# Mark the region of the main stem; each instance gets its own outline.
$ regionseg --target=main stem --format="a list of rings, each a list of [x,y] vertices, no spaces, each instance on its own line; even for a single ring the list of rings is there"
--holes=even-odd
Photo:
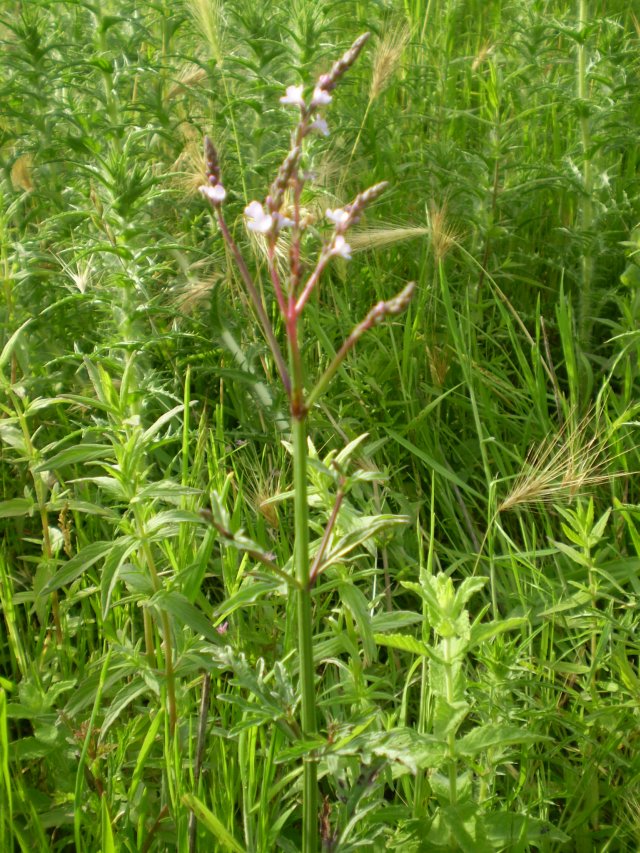
[[[316,723],[311,601],[307,488],[307,437],[306,414],[304,410],[297,412],[293,409],[292,420],[294,459],[294,485],[295,543],[294,550],[295,572],[299,587],[296,593],[297,603],[300,680],[302,697],[302,708],[301,719],[303,738],[312,739],[316,732]],[[303,820],[302,847],[303,853],[314,853],[317,849],[317,766],[313,754],[304,757],[303,776]]]
[[[589,115],[587,111],[588,87],[587,65],[588,61],[588,48],[586,40],[586,31],[589,21],[588,0],[578,0],[577,9],[579,34],[577,72],[577,93],[580,111],[580,131],[583,160],[582,170],[583,182],[583,193],[580,201],[581,219],[580,226],[584,236],[588,241],[593,225],[593,166],[591,150],[591,131]],[[592,287],[594,270],[594,261],[591,248],[588,244],[583,251],[581,263],[581,274],[579,329],[581,344],[586,347],[589,341],[591,330]]]

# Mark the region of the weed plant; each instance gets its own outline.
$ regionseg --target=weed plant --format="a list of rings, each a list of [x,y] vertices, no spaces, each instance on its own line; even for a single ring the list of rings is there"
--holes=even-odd
[[[0,11],[0,264],[2,271],[0,359],[0,851],[457,850],[634,851],[640,846],[638,732],[639,498],[637,492],[639,211],[640,34],[631,0],[412,0],[403,4],[285,0],[262,7],[241,0],[80,3],[6,0]],[[278,99],[313,98],[314,85],[364,30],[371,40],[316,117],[325,119],[292,165],[292,108]],[[332,257],[299,316],[299,354],[286,352],[294,328],[273,284],[293,268],[299,296],[320,250]],[[340,211],[382,181],[389,185],[343,233]],[[377,304],[387,322],[342,345]],[[410,280],[416,288],[402,315],[386,310]],[[213,193],[213,217],[197,189],[224,184],[226,197]],[[279,204],[264,198],[282,165]],[[276,214],[295,223],[273,240]]]

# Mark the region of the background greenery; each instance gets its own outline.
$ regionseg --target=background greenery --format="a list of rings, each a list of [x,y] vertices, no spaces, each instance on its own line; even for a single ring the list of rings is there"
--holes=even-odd
[[[409,312],[366,336],[310,419],[318,463],[312,468],[313,530],[319,537],[332,506],[333,480],[321,461],[365,433],[350,462],[360,474],[341,510],[339,532],[351,540],[318,584],[314,610],[321,718],[322,839],[326,850],[637,850],[640,843],[638,616],[640,547],[636,425],[638,410],[640,31],[631,1],[443,0],[392,2],[179,2],[6,0],[0,13],[0,243],[2,275],[0,582],[0,850],[170,850],[205,849],[261,851],[298,849],[301,754],[309,747],[296,740],[297,693],[292,606],[281,578],[262,569],[244,547],[228,547],[197,510],[207,507],[286,567],[292,544],[291,467],[286,446],[286,405],[229,258],[202,198],[202,137],[208,132],[221,154],[228,220],[261,271],[265,259],[240,222],[246,202],[263,195],[289,145],[291,115],[277,101],[288,84],[311,83],[365,29],[374,37],[326,111],[331,135],[315,139],[307,157],[315,178],[302,203],[314,219],[378,180],[392,185],[350,237],[355,259],[333,268],[308,313],[306,362],[322,367],[372,304],[415,280],[419,289]],[[173,641],[178,720],[174,737],[166,714],[166,626]],[[457,721],[445,731],[438,716],[446,678]],[[362,542],[377,516],[399,514],[405,522]],[[458,589],[453,629],[442,623]],[[446,765],[428,737],[447,742]],[[442,642],[458,643],[449,664]]]

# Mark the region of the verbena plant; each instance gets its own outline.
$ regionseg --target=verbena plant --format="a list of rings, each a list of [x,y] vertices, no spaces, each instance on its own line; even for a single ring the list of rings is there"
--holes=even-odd
[[[236,263],[276,365],[290,406],[294,484],[294,567],[292,575],[284,575],[297,598],[297,626],[301,699],[301,735],[312,743],[317,731],[315,669],[313,651],[312,590],[328,563],[341,504],[350,482],[340,467],[344,459],[332,460],[338,475],[338,491],[323,536],[313,544],[313,561],[310,556],[308,490],[308,415],[349,353],[363,334],[379,322],[406,309],[414,289],[413,283],[391,300],[379,302],[351,332],[324,371],[313,381],[307,379],[304,359],[303,312],[331,259],[338,256],[349,261],[351,249],[345,237],[351,226],[359,221],[366,207],[385,190],[385,184],[378,184],[360,193],[345,207],[327,211],[326,215],[333,227],[310,270],[306,269],[303,247],[315,230],[302,214],[301,200],[306,181],[303,146],[307,137],[314,132],[326,135],[330,132],[321,110],[333,100],[332,92],[355,61],[368,38],[368,33],[359,38],[329,72],[319,78],[311,95],[304,98],[304,86],[289,86],[281,102],[299,111],[300,117],[292,136],[292,145],[263,203],[252,201],[245,209],[249,229],[265,238],[269,276],[286,336],[287,360],[283,355],[271,322],[249,268],[232,236],[223,214],[226,191],[222,183],[217,153],[210,139],[204,141],[208,183],[200,189],[211,203],[223,237]],[[310,853],[318,848],[317,760],[311,748],[303,763],[302,822],[302,849]],[[291,237],[287,248],[288,270],[283,277],[278,262],[279,239],[284,228],[290,229]],[[372,525],[368,533],[373,536],[380,525]]]

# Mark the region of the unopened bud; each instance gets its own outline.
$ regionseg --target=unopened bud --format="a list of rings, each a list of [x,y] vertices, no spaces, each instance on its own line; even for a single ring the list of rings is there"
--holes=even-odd
[[[206,173],[209,183],[213,186],[217,185],[220,181],[220,169],[218,155],[214,145],[209,137],[205,135],[204,142],[204,149]]]

